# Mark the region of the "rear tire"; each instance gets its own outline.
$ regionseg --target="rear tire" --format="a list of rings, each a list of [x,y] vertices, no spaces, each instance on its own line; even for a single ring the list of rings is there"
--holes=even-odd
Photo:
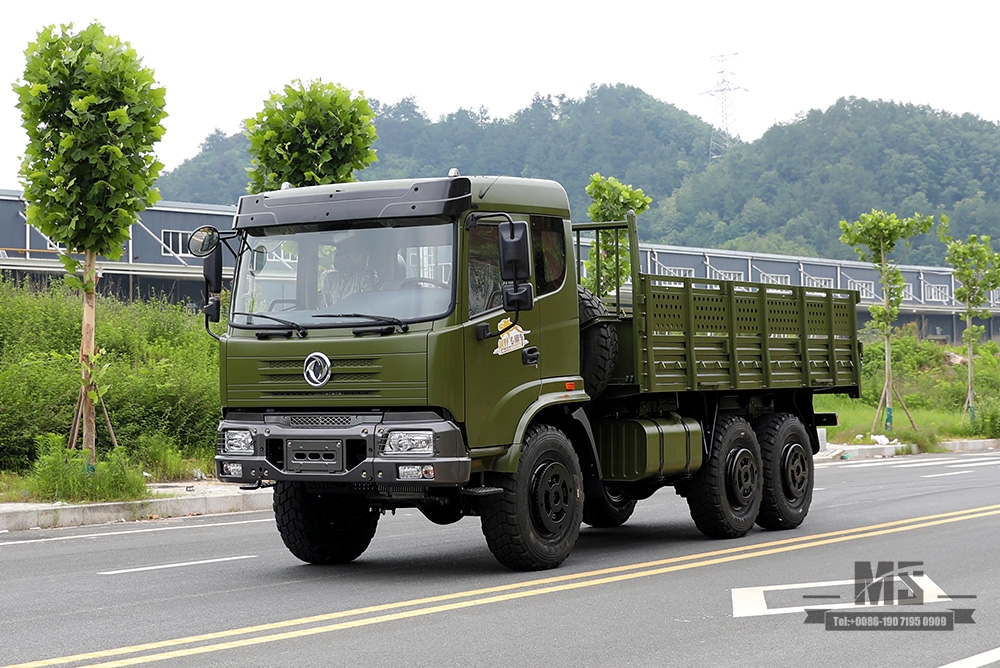
[[[636,505],[636,500],[628,497],[618,488],[602,484],[602,492],[600,496],[589,495],[585,497],[583,515],[583,522],[595,528],[614,528],[622,525],[631,517]]]
[[[584,389],[591,398],[599,396],[607,386],[610,381],[614,371],[618,349],[618,339],[614,321],[590,322],[599,317],[607,318],[610,314],[602,302],[593,293],[578,285],[579,320],[581,328],[580,337],[580,364],[581,374],[584,379]]]
[[[811,447],[808,435],[801,421],[791,413],[765,415],[753,425],[760,445],[763,468],[763,497],[756,523],[763,528],[773,530],[784,530],[796,528],[804,521],[810,507],[814,484],[814,470]]]
[[[701,533],[713,538],[735,538],[744,536],[752,529],[760,508],[762,495],[761,455],[755,432],[743,418],[731,415],[719,417],[713,437],[711,455],[702,468],[684,487],[691,515]]]
[[[516,570],[542,570],[557,567],[568,557],[578,537],[583,509],[582,474],[577,456],[564,432],[549,425],[539,424],[529,428],[521,451],[517,472],[512,474],[493,474],[490,482],[504,491],[486,498],[481,509],[482,529],[490,550],[501,564]]]
[[[278,481],[274,489],[273,506],[277,527],[284,543],[293,555],[303,561],[313,564],[338,564],[353,561],[367,549],[376,531],[380,515],[363,498],[345,495],[308,493],[303,483]]]

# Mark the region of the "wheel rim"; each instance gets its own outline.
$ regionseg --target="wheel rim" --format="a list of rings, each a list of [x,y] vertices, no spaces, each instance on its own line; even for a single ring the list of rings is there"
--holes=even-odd
[[[801,499],[805,494],[808,486],[809,476],[808,458],[802,445],[798,443],[793,443],[785,447],[782,459],[782,482],[785,493],[788,498],[794,500]]]
[[[730,454],[727,469],[727,490],[730,500],[735,507],[742,507],[747,505],[751,502],[757,487],[758,473],[758,467],[752,452],[747,448],[739,448]]]
[[[550,536],[557,534],[563,530],[567,523],[566,519],[570,515],[573,501],[575,497],[570,473],[566,466],[558,462],[545,462],[536,469],[532,479],[533,513],[536,525],[540,532]]]

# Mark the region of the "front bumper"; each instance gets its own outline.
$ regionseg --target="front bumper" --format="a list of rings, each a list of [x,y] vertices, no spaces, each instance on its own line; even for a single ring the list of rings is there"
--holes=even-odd
[[[469,481],[471,461],[461,432],[455,424],[433,413],[376,412],[360,414],[278,414],[233,412],[219,424],[217,454],[215,458],[216,475],[219,481],[252,484],[262,481],[290,480],[317,483],[335,483],[336,487],[369,491],[380,490],[390,493],[414,492],[435,487],[459,486]],[[380,450],[391,431],[433,432],[433,454],[387,454]],[[251,433],[252,453],[229,453],[224,450],[227,431],[247,431]],[[415,470],[423,473],[418,477],[413,477]],[[433,474],[427,477],[428,466]]]

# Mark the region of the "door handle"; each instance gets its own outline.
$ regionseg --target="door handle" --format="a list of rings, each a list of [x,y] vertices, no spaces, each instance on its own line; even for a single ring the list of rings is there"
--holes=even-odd
[[[538,348],[535,346],[530,346],[522,349],[522,363],[526,366],[536,366],[538,363],[540,354]]]

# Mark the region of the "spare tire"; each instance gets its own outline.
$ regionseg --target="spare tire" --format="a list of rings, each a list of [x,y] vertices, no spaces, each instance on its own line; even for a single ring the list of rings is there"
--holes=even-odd
[[[614,371],[618,349],[618,340],[615,322],[608,320],[596,320],[600,318],[608,318],[610,314],[606,307],[595,295],[585,288],[578,286],[580,333],[580,364],[581,374],[584,380],[584,389],[592,398],[600,395],[608,385]]]

